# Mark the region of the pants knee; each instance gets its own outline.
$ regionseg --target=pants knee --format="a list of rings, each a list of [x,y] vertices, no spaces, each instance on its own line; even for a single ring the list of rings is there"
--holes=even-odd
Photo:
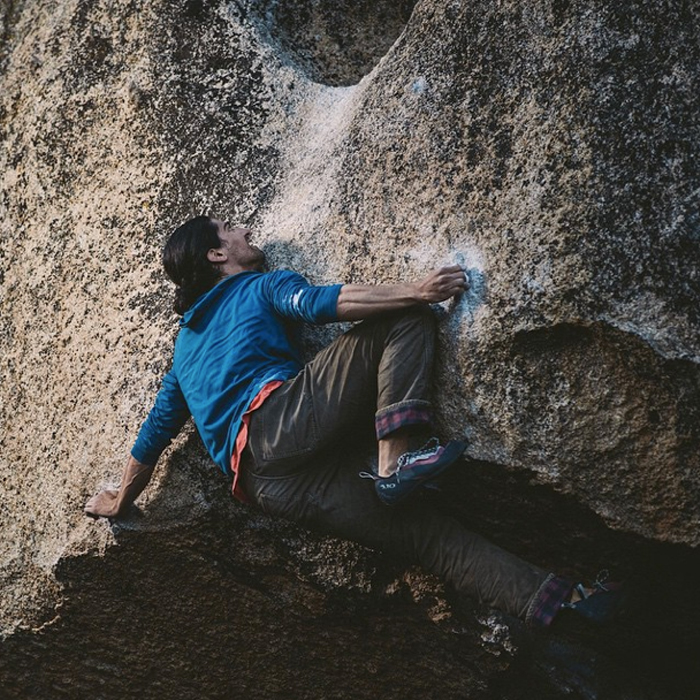
[[[399,320],[407,323],[422,326],[431,333],[435,333],[436,327],[436,317],[429,305],[415,305],[400,313]]]
[[[429,306],[420,305],[413,307],[406,312],[405,321],[409,324],[417,328],[421,329],[424,334],[426,341],[428,347],[432,348],[436,339],[437,325],[435,314]]]

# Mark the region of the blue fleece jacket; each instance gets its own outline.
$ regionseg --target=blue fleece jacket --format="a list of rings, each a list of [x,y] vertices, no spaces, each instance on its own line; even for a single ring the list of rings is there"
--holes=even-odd
[[[322,287],[312,286],[299,274],[287,270],[267,273],[245,272],[227,277],[200,298],[183,316],[175,345],[172,369],[165,377],[152,409],[142,427],[132,450],[132,456],[142,463],[153,464],[191,415],[210,455],[224,473],[229,473],[231,457],[243,413],[263,386],[273,380],[286,380],[296,375],[303,367],[299,339],[300,322],[320,324],[337,320],[337,301],[341,285]]]

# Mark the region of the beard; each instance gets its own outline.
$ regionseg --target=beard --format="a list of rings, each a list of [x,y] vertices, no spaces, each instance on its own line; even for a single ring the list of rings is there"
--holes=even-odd
[[[266,256],[263,250],[251,245],[250,250],[251,254],[249,258],[246,262],[246,268],[262,272],[266,270],[266,262],[267,264]]]

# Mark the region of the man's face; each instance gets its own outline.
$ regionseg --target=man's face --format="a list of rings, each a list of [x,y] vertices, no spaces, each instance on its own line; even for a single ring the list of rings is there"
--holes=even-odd
[[[263,251],[249,242],[252,235],[251,230],[246,228],[232,227],[229,221],[214,220],[218,230],[218,235],[222,245],[227,251],[230,261],[245,270],[262,270],[265,263],[265,255]]]

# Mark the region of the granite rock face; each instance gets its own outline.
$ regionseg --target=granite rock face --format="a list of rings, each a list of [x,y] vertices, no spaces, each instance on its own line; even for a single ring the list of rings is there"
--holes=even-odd
[[[168,615],[197,642],[138,673],[128,691],[169,698],[175,691],[157,684],[168,673],[184,697],[228,697],[232,687],[246,687],[246,697],[267,697],[305,686],[293,663],[296,643],[336,672],[311,679],[331,698],[341,679],[369,673],[357,696],[370,697],[385,669],[380,654],[361,661],[354,651],[362,637],[378,648],[395,638],[426,648],[426,667],[452,669],[465,684],[446,673],[432,679],[435,697],[487,697],[499,676],[504,697],[517,697],[519,667],[505,643],[484,657],[495,626],[469,621],[462,646],[446,644],[440,621],[452,618],[439,585],[357,548],[275,526],[231,500],[191,429],[171,449],[141,503],[143,513],[113,528],[83,520],[81,504],[100,486],[115,480],[169,362],[176,321],[160,261],[160,246],[171,228],[203,210],[252,224],[272,263],[297,269],[316,282],[392,282],[417,278],[430,268],[457,260],[468,269],[472,288],[459,301],[439,306],[441,351],[434,388],[440,432],[470,438],[469,458],[490,466],[455,479],[448,506],[513,549],[541,564],[580,572],[604,551],[628,566],[654,554],[678,575],[695,558],[700,534],[700,25],[694,2],[663,0],[421,1],[172,0],[13,0],[0,5],[0,523],[0,618],[6,636],[8,697],[81,697],[86,688],[62,678],[58,661],[32,682],[36,660],[58,644],[78,655],[83,642],[98,650],[80,668],[85,684],[98,683],[110,643],[118,657],[100,693],[116,698],[133,649],[158,650],[171,638],[156,631]],[[192,658],[222,660],[247,645],[259,655],[286,635],[285,652],[266,686],[254,686],[260,668],[249,654],[236,668],[242,686],[192,673]],[[215,647],[203,632],[228,600],[228,589],[245,603],[223,617],[246,621]],[[537,522],[538,489],[545,489],[546,512],[566,529],[558,546],[544,543],[552,523],[522,526],[512,509]],[[140,608],[155,611],[134,638],[127,622],[105,647],[102,630],[124,610],[137,617]],[[564,674],[554,684],[587,697],[608,687]],[[428,693],[401,663],[389,672],[400,692]],[[178,580],[184,601],[163,607],[156,589],[165,580]],[[539,688],[549,651],[542,649],[529,688]],[[206,589],[212,606],[194,614],[193,600]],[[668,634],[691,623],[674,608]],[[267,627],[259,621],[272,615],[298,625]],[[403,597],[431,602],[404,609]],[[139,575],[150,579],[148,595],[139,588]],[[465,663],[466,649],[486,663]],[[309,345],[325,342],[333,331],[323,331]],[[213,567],[198,586],[197,569]],[[230,529],[248,534],[229,543]],[[631,560],[615,553],[628,544]]]
[[[461,260],[471,272],[473,290],[454,308],[445,309],[443,364],[436,389],[444,423],[451,432],[465,431],[472,442],[471,456],[530,470],[581,499],[615,526],[654,538],[698,544],[698,298],[700,263],[697,180],[697,41],[692,17],[683,15],[682,4],[665,14],[652,4],[637,5],[633,13],[597,3],[538,4],[506,3],[419,4],[403,34],[371,75],[354,88],[339,93],[321,89],[315,112],[301,126],[302,139],[287,144],[275,204],[263,219],[266,231],[284,232],[323,269],[361,281],[407,279],[440,262]],[[678,21],[680,34],[662,25]],[[438,27],[439,41],[428,41]]]

